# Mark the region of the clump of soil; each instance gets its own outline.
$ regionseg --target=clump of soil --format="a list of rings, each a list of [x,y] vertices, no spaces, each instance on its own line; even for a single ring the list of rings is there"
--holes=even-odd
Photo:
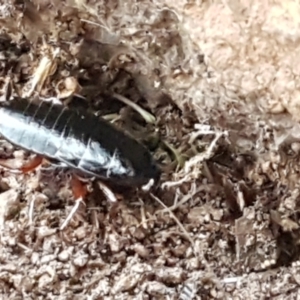
[[[39,169],[27,174],[15,174],[1,168],[0,189],[0,244],[0,293],[10,299],[223,299],[235,297],[250,299],[292,297],[298,293],[299,237],[299,107],[298,18],[300,14],[300,5],[292,0],[280,3],[261,1],[229,1],[225,3],[186,1],[71,1],[6,1],[0,5],[0,74],[1,102],[15,97],[58,99],[65,105],[90,111],[107,118],[149,147],[163,171],[160,183],[149,191],[111,189],[122,196],[122,201],[111,204],[96,182],[88,181],[90,193],[61,231],[62,226],[75,205],[68,176]],[[1,139],[0,144],[0,157],[25,161],[30,154]]]

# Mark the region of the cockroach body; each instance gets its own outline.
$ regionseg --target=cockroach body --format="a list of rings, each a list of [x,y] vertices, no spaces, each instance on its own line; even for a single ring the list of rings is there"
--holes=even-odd
[[[138,187],[148,183],[152,179],[156,182],[160,176],[160,171],[150,153],[144,146],[103,119],[92,114],[73,109],[69,109],[64,106],[43,101],[37,104],[26,99],[17,98],[0,107],[0,134],[7,140],[14,145],[49,159],[57,161],[76,171],[107,181],[112,181],[116,184],[134,187]]]

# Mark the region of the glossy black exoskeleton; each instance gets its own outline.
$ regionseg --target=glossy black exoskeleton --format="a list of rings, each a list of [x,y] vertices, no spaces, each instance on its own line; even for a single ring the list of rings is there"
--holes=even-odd
[[[138,187],[148,183],[150,179],[158,180],[160,176],[160,171],[150,153],[144,146],[103,119],[92,114],[70,109],[63,106],[47,102],[34,103],[22,98],[17,98],[0,107],[0,134],[14,145],[37,154],[63,163],[74,170],[105,180],[113,181],[119,185]]]

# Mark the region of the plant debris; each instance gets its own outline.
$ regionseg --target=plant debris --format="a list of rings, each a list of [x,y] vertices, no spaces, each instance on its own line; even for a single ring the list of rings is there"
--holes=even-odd
[[[1,167],[0,190],[0,291],[5,299],[224,299],[297,298],[299,289],[299,199],[300,155],[298,30],[300,13],[300,4],[293,0],[281,2],[259,1],[203,1],[114,1],[68,0],[64,1],[6,0],[0,4],[0,103],[15,96],[41,98],[92,111],[107,118],[138,139],[146,141],[148,137],[159,136],[151,148],[164,173],[158,186],[150,191],[127,191],[90,182],[88,197],[75,205],[69,185],[62,174],[45,169],[26,174],[13,173]],[[29,154],[0,139],[0,158],[24,161]]]

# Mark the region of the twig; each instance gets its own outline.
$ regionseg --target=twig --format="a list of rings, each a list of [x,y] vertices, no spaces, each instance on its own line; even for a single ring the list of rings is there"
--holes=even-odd
[[[114,92],[112,96],[129,106],[138,112],[145,120],[148,123],[154,124],[156,121],[155,117],[151,114],[142,108],[138,105],[127,98],[119,94],[115,93]]]
[[[192,246],[193,250],[195,249],[195,245],[193,240],[189,234],[186,230],[183,225],[174,214],[171,210],[169,210],[167,206],[157,197],[151,193],[150,192],[150,196],[161,205],[168,211],[170,215],[174,220],[183,232],[185,235],[187,239],[188,239]]]
[[[63,223],[60,228],[60,230],[62,230],[66,227],[69,222],[73,217],[76,212],[79,208],[79,207],[82,202],[85,206],[85,204],[81,196],[80,198],[77,199],[76,202],[67,218],[66,219]]]

